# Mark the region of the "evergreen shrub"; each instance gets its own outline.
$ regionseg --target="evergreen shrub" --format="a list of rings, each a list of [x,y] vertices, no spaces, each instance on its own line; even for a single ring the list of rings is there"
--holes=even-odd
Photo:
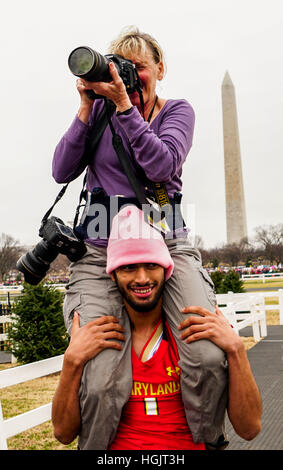
[[[24,284],[23,293],[16,302],[13,309],[13,321],[9,329],[8,337],[11,347],[11,351],[20,363],[29,363],[49,358],[58,355],[63,354],[68,344],[68,335],[65,328],[62,309],[64,295],[53,287],[44,285],[41,283],[36,286],[32,286],[28,284]]]

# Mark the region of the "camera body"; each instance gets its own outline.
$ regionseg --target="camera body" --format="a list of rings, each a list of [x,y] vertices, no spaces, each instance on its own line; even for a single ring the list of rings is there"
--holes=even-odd
[[[70,227],[66,226],[62,220],[56,217],[52,216],[40,227],[39,234],[46,242],[54,248],[58,250],[58,253],[64,254],[68,257],[70,261],[76,261],[81,258],[86,251],[85,245],[83,241],[77,238],[73,231]]]
[[[140,84],[139,76],[138,76],[135,65],[130,61],[117,54],[108,54],[104,56],[90,48],[85,46],[81,46],[73,50],[69,56],[68,60],[68,64],[71,71],[75,76],[79,77],[91,82],[96,82],[100,81],[105,82],[113,81],[109,71],[109,64],[111,61],[114,63],[119,74],[122,79],[128,94],[130,94],[134,92]],[[96,95],[92,92],[93,97],[100,97],[100,95]]]
[[[108,54],[104,57],[110,62],[111,60],[115,65],[122,80],[126,88],[128,94],[132,93],[136,90],[138,81],[137,74],[135,66],[131,61],[124,58],[116,54]],[[112,77],[109,78],[112,80]]]
[[[51,217],[44,221],[40,227],[39,234],[43,239],[35,247],[20,258],[16,265],[17,269],[24,274],[25,281],[32,285],[37,285],[45,276],[50,267],[50,265],[60,253],[66,255],[71,262],[78,261],[87,251],[86,247],[83,241],[76,237],[72,229],[64,224],[62,220],[56,217]]]

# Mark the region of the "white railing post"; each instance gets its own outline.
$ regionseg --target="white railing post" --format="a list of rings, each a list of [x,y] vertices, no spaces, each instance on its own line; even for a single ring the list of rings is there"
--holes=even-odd
[[[232,291],[228,291],[227,295],[226,293],[229,302],[232,303],[233,303],[233,298],[234,292]]]
[[[259,324],[256,317],[256,307],[254,303],[252,301],[251,306],[252,326],[253,334],[253,336],[256,342],[260,341],[260,331]]]
[[[283,325],[283,289],[279,289],[278,291],[279,305],[279,321],[280,325]]]
[[[17,359],[11,352],[11,362],[12,364],[16,364],[17,363]]]
[[[267,336],[266,311],[265,313],[265,302],[264,297],[260,296],[258,296],[256,302],[256,307],[255,305],[256,311],[256,313],[259,317],[260,329],[262,338]]]
[[[7,441],[5,436],[4,427],[4,423],[2,410],[1,401],[0,402],[0,450],[8,450]]]

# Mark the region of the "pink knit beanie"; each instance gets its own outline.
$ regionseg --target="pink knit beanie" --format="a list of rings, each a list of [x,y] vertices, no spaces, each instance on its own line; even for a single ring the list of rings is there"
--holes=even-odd
[[[107,261],[106,272],[109,274],[117,268],[124,265],[142,263],[155,263],[165,267],[165,280],[169,279],[172,274],[174,268],[174,264],[167,247],[161,234],[144,221],[144,213],[134,205],[123,207],[120,211],[113,219],[112,226],[107,249]]]

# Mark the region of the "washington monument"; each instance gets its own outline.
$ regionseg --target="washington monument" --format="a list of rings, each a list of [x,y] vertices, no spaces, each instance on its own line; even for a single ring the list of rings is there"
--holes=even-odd
[[[238,124],[236,102],[234,86],[227,71],[222,83],[222,100],[223,122],[224,148],[225,176],[226,210],[226,217],[227,239],[227,244],[237,243],[242,239],[247,237],[247,228],[245,202],[243,185],[241,157]]]

